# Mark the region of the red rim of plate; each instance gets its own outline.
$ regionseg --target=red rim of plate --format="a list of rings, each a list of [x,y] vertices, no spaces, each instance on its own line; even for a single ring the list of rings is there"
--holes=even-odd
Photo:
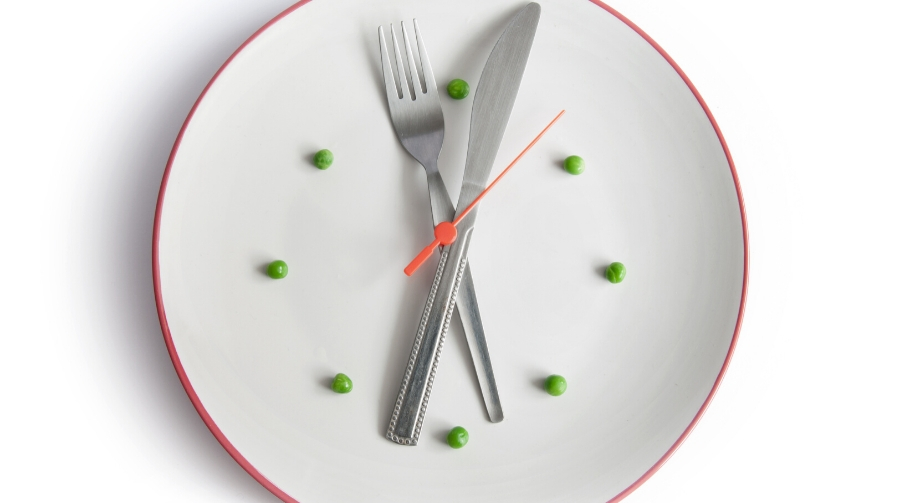
[[[206,410],[191,384],[181,363],[169,329],[160,287],[159,260],[159,237],[161,218],[167,184],[172,166],[185,132],[196,110],[213,84],[239,53],[270,27],[311,0],[301,0],[288,8],[261,27],[243,43],[237,49],[216,72],[193,105],[180,130],[168,159],[161,183],[154,219],[152,242],[152,271],[155,297],[161,328],[168,351],[178,376],[190,400],[213,435],[240,466],[262,485],[280,499],[288,503],[299,503],[260,473],[234,446],[225,436]],[[602,8],[630,27],[651,45],[673,68],[689,88],[705,112],[720,142],[732,173],[741,216],[744,247],[743,280],[740,306],[731,343],[720,371],[706,399],[688,426],[675,442],[653,466],[634,482],[607,503],[619,502],[634,491],[660,469],[684,441],[702,417],[716,393],[731,361],[741,327],[747,295],[749,264],[748,231],[743,197],[738,177],[731,154],[719,127],[706,103],[688,77],[667,52],[646,33],[627,18],[608,5],[598,0],[589,1]]]

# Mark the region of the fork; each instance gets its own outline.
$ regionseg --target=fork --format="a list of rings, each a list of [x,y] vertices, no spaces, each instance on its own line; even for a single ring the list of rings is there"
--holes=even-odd
[[[383,74],[390,114],[395,131],[403,147],[425,168],[434,224],[454,220],[455,208],[436,164],[442,148],[444,133],[444,119],[433,72],[416,19],[413,20],[421,69],[417,69],[405,23],[400,22],[409,70],[404,67],[400,48],[392,24],[390,28],[397,71],[392,66],[382,26],[378,28],[380,42]],[[456,310],[462,323],[490,422],[499,422],[504,418],[487,346],[471,274],[471,266],[467,266],[459,289]],[[395,83],[395,74],[399,85]]]

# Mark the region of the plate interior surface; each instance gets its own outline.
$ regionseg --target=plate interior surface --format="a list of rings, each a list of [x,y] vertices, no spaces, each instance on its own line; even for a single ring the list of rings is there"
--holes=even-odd
[[[461,327],[455,322],[447,339],[419,445],[409,449],[383,438],[434,269],[434,259],[410,279],[401,269],[432,237],[424,170],[400,147],[387,114],[376,27],[418,18],[439,86],[456,77],[467,80],[475,91],[484,61],[519,2],[462,0],[456,2],[316,0],[274,22],[234,57],[200,100],[172,157],[158,221],[157,288],[176,361],[212,422],[254,469],[285,493],[302,502],[570,502],[611,500],[641,478],[677,443],[707,400],[726,362],[739,324],[745,276],[744,226],[738,190],[722,143],[699,101],[672,65],[642,36],[612,14],[586,0],[546,0],[529,62],[493,177],[563,108],[568,112],[482,204],[469,256],[506,418],[501,424],[488,423]],[[466,150],[472,97],[454,102],[440,89],[447,130],[440,166],[454,200],[459,191]],[[552,398],[541,389],[542,378],[554,373],[566,376],[570,387],[563,397]],[[443,438],[456,425],[467,427],[472,439],[464,449],[450,450]],[[614,286],[603,277],[604,267],[614,260],[626,264],[626,281]],[[267,262],[283,258],[291,268],[286,279],[274,281],[263,273]],[[561,169],[562,159],[574,153],[586,159],[587,171],[573,177]],[[354,392],[337,396],[328,386],[337,371],[353,378]],[[329,170],[316,170],[310,158],[321,147],[334,151],[335,162]]]

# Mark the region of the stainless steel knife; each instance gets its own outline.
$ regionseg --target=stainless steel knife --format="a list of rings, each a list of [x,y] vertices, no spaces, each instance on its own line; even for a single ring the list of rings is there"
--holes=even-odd
[[[456,207],[459,214],[484,190],[511,113],[526,65],[539,20],[541,9],[537,3],[530,3],[517,12],[506,28],[489,56],[478,84],[473,102],[467,158],[460,196]],[[458,292],[465,269],[467,256],[478,208],[476,207],[457,225],[458,237],[452,245],[444,247],[400,387],[396,404],[389,423],[387,438],[402,445],[417,445],[443,345],[455,305]]]

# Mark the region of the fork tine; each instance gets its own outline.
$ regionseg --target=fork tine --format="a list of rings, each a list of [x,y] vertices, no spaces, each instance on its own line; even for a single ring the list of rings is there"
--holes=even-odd
[[[389,98],[397,99],[398,95],[397,87],[394,78],[394,72],[390,60],[390,56],[384,35],[383,27],[379,25],[378,32],[380,41],[383,75],[385,86],[389,93],[391,89],[395,93],[392,95],[389,94]]]
[[[401,99],[408,97],[415,99],[410,93],[407,78],[408,80],[408,75],[405,69],[402,61],[402,57],[397,39],[392,24],[391,25],[391,33],[393,44],[396,64],[398,72],[398,78],[400,82],[401,94]]]
[[[427,93],[437,88],[432,68],[427,53],[423,39],[420,32],[417,20],[413,18],[413,23],[416,35],[418,47],[419,56],[425,81],[425,87],[424,92]]]
[[[405,23],[401,21],[401,29],[407,56],[407,60],[409,68],[410,76],[414,90],[416,96],[423,94],[421,81],[418,69],[416,65],[407,31],[405,27]]]

